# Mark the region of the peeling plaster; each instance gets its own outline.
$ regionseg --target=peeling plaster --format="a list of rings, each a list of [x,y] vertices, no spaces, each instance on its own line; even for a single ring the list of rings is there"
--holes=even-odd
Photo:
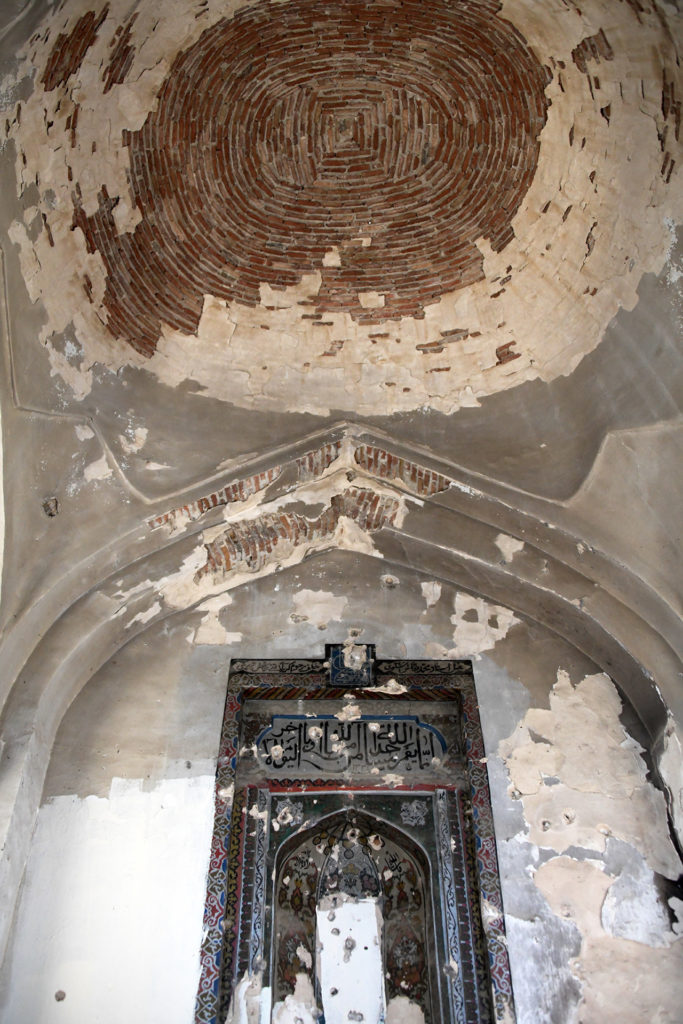
[[[493,648],[497,642],[505,637],[514,624],[519,621],[511,610],[502,606],[491,604],[481,598],[458,592],[454,601],[455,614],[451,616],[451,622],[455,627],[453,635],[454,647],[448,651],[448,658],[455,658],[472,656]]]
[[[675,939],[669,948],[653,948],[640,942],[617,938],[606,934],[601,923],[601,909],[612,881],[596,861],[578,861],[565,856],[555,858],[542,865],[536,873],[535,881],[556,914],[576,922],[582,936],[581,951],[572,963],[572,970],[583,986],[579,1020],[587,1022],[601,1021],[605,1024],[642,1024],[646,1021],[661,1024],[676,1024],[680,1019],[680,1008],[683,989],[681,978],[682,949],[680,937]],[[628,990],[628,997],[624,998],[625,983]],[[651,984],[656,976],[656,985]]]
[[[505,534],[499,533],[495,539],[495,543],[502,555],[505,563],[510,563],[513,559],[515,554],[524,549],[524,542],[518,539]]]
[[[658,766],[661,777],[670,795],[670,806],[673,822],[679,841],[683,846],[683,740],[681,731],[671,716],[669,717],[658,760]]]
[[[86,466],[84,470],[84,479],[87,483],[106,479],[112,475],[113,471],[107,459],[107,456],[103,454],[100,459]]]
[[[242,639],[242,632],[229,632],[222,624],[219,617],[221,611],[232,603],[232,596],[227,592],[218,595],[203,602],[199,605],[197,610],[205,613],[202,618],[198,627],[190,633],[187,639],[189,643],[229,646],[234,643],[239,643]]]
[[[330,592],[320,590],[316,591],[305,589],[293,594],[293,601],[297,621],[309,621],[320,629],[326,627],[329,622],[341,620],[349,601],[345,596],[338,597]]]
[[[316,330],[303,315],[322,284],[319,272],[304,275],[298,285],[278,290],[261,285],[261,305],[255,308],[206,296],[196,335],[186,335],[163,326],[157,353],[148,361],[114,344],[104,325],[105,268],[98,252],[87,252],[81,230],[71,231],[72,193],[79,186],[86,215],[94,212],[101,187],[118,200],[113,213],[120,233],[132,231],[140,216],[128,186],[129,150],[121,143],[122,131],[140,129],[176,54],[193,43],[206,28],[247,4],[208,2],[190,19],[181,6],[166,4],[161,20],[153,4],[139,4],[131,34],[135,55],[126,80],[103,93],[100,73],[116,30],[130,14],[126,0],[112,0],[109,13],[68,88],[46,92],[37,80],[17,124],[10,109],[10,135],[17,147],[17,194],[21,195],[38,174],[40,196],[24,217],[49,225],[33,241],[21,218],[11,228],[31,300],[43,302],[47,318],[42,335],[55,371],[79,399],[88,392],[96,363],[116,370],[126,363],[143,366],[171,386],[193,379],[204,394],[256,409],[289,409],[295,392],[299,411],[323,414],[340,407],[373,416],[379,389],[387,413],[429,406],[446,414],[536,376],[548,381],[568,372],[597,344],[618,308],[633,308],[642,274],[661,270],[669,248],[669,223],[679,217],[679,145],[670,129],[666,141],[670,181],[662,171],[662,71],[675,78],[675,10],[588,0],[580,6],[552,0],[542,6],[507,0],[501,13],[522,32],[539,58],[554,74],[545,92],[551,101],[535,178],[513,222],[514,237],[497,253],[484,238],[477,243],[484,260],[484,279],[426,305],[424,320],[405,317],[379,332],[339,311],[328,314],[329,325]],[[586,74],[572,58],[573,50],[605,26],[610,58],[592,62]],[[59,355],[53,338],[72,324],[85,353],[78,367]],[[73,0],[53,15],[55,28],[73,24],[82,7]],[[42,36],[30,44],[37,66],[43,67],[53,41]],[[448,359],[426,347],[455,332],[460,340],[448,347]],[[380,309],[385,297],[381,290],[364,295],[364,304]],[[78,130],[72,133],[65,123],[78,107]],[[330,249],[325,261],[331,266],[339,255]],[[631,202],[623,204],[626,181]],[[253,361],[255,345],[264,358]],[[89,297],[82,290],[87,274]]]
[[[608,888],[603,901],[601,911],[601,922],[604,932],[614,937],[641,943],[654,948],[669,946],[677,937],[675,932],[671,930],[669,908],[662,903],[656,884],[654,872],[648,868],[643,858],[636,851],[628,871],[624,869]]]
[[[74,428],[77,439],[82,442],[89,440],[95,437],[94,431],[88,426],[84,424],[76,424]]]
[[[427,581],[421,583],[421,590],[428,609],[429,608],[437,604],[441,596],[441,584],[436,581]]]
[[[303,974],[296,974],[296,984],[294,993],[287,996],[285,1000],[277,1003],[273,1006],[272,1019],[272,1024],[317,1024],[319,1017],[313,989],[309,975]]]
[[[148,428],[144,427],[135,427],[131,424],[127,429],[125,434],[118,436],[123,450],[127,454],[133,454],[138,452],[144,445],[147,439],[148,433]]]
[[[573,847],[604,853],[608,836],[615,836],[639,849],[651,869],[675,880],[682,866],[668,833],[667,812],[664,795],[649,782],[641,748],[625,731],[619,719],[622,704],[613,683],[604,674],[587,676],[574,688],[567,673],[560,669],[550,697],[550,709],[530,709],[511,737],[501,742],[498,749],[507,766],[514,793],[522,800],[530,841],[561,853]]]

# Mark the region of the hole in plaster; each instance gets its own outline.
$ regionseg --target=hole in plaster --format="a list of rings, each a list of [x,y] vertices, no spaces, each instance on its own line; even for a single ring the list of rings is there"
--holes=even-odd
[[[397,577],[390,574],[384,574],[380,579],[381,586],[386,589],[394,589],[400,585],[400,581]]]
[[[43,500],[42,506],[44,513],[51,518],[57,516],[59,509],[58,499],[54,496],[53,496]]]

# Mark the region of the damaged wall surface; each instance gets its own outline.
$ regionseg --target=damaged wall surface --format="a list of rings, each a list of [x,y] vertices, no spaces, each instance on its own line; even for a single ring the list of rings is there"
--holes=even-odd
[[[497,837],[517,1019],[521,1024],[674,1023],[681,1003],[680,851],[683,838],[683,716],[681,603],[681,141],[680,4],[669,0],[396,0],[320,4],[310,0],[107,0],[9,0],[0,14],[0,532],[0,879],[1,1019],[5,1021],[193,1022],[221,715],[230,657],[321,657],[323,645],[360,637],[384,658],[474,659]],[[390,1010],[404,1024],[415,1015],[409,1001]]]
[[[142,633],[101,670],[71,706],[57,735],[14,938],[5,969],[3,1020],[81,1020],[84,1006],[102,1022],[148,1018],[163,1009],[165,1020],[189,1021],[198,979],[204,884],[213,812],[211,793],[226,677],[225,642],[198,645],[193,638],[205,613],[199,609]],[[506,610],[480,601],[479,653],[474,661],[497,834],[509,952],[518,1020],[538,1024],[596,1020],[595,1000],[604,1020],[676,1020],[681,956],[675,880],[681,867],[665,825],[665,796],[649,781],[642,726],[624,711],[615,687],[584,655],[543,628],[518,619],[503,630],[489,623]],[[402,570],[390,591],[382,584],[382,566],[353,552],[315,558],[280,575],[245,585],[217,615],[224,631],[249,623],[250,641],[232,641],[227,648],[232,658],[258,656],[265,647],[275,657],[289,657],[303,649],[320,654],[323,641],[356,630],[403,657],[432,657],[453,645],[455,609],[464,607],[469,596],[444,583],[439,599],[429,607],[420,588],[433,580]],[[635,959],[648,965],[648,980],[636,1002],[614,996]],[[171,950],[155,939],[161,921],[184,921],[183,942]],[[34,952],[49,919],[54,929],[37,977]],[[71,898],[74,874],[87,868],[86,906]],[[108,993],[106,1006],[88,1003],[91,986]],[[174,980],[167,997],[159,988],[172,963]],[[408,623],[396,644],[394,616]],[[347,600],[343,612],[332,602],[342,589]],[[136,942],[122,940],[134,923]],[[131,977],[130,989],[111,978]],[[137,909],[144,889],[145,914]],[[106,876],[106,893],[96,897]]]

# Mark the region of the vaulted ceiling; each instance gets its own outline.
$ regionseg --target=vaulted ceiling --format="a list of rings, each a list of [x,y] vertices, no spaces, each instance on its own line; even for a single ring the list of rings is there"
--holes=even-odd
[[[365,0],[194,0],[31,3],[12,2],[0,18],[3,278],[3,393],[6,529],[2,608],[5,720],[13,770],[5,781],[11,856],[3,878],[14,887],[55,731],[68,702],[112,652],[147,625],[247,580],[336,548],[422,570],[504,603],[566,637],[616,678],[657,744],[671,710],[681,713],[677,462],[680,446],[679,252],[675,226],[681,219],[679,16],[676,5],[646,0]]]

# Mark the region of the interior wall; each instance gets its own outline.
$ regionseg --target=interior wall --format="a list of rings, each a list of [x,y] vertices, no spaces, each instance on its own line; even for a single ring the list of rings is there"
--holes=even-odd
[[[679,898],[670,885],[680,866],[669,839],[664,803],[637,743],[650,747],[683,840],[680,540],[681,259],[680,4],[655,0],[458,0],[405,0],[395,11],[406,35],[367,30],[387,47],[417,96],[447,81],[424,45],[441,23],[460,52],[459,13],[483,25],[483,66],[493,45],[524,58],[533,78],[499,95],[535,105],[529,184],[503,247],[485,233],[470,240],[481,258],[481,277],[452,291],[424,282],[424,314],[391,319],[398,261],[352,219],[301,272],[276,215],[257,260],[283,262],[287,276],[244,302],[228,300],[174,246],[175,230],[206,261],[225,251],[196,234],[206,207],[232,232],[223,176],[194,207],[192,169],[213,167],[213,150],[188,144],[178,190],[189,186],[188,216],[174,216],[175,187],[162,174],[148,200],[139,194],[131,144],[146,123],[180,131],[211,78],[180,86],[178,110],[160,104],[178,59],[198,45],[240,64],[245,37],[231,55],[215,41],[270,10],[263,28],[285,34],[293,11],[315,3],[212,0],[110,0],[5,0],[0,11],[0,387],[7,510],[0,615],[0,956],[27,864],[0,996],[2,1022],[191,1021],[217,746],[229,657],[316,654],[354,628],[385,657],[474,657],[492,785],[518,1013],[522,1024],[673,1023],[681,1006]],[[161,290],[188,271],[198,285],[199,321],[176,325],[175,292],[145,355],[112,322],[111,286],[132,278],[154,308]],[[319,312],[322,283],[351,261],[359,243],[379,281],[338,310]],[[435,247],[425,260],[429,202],[414,225],[418,259],[432,269],[469,219],[431,232]],[[172,233],[135,268],[126,261],[138,219]],[[506,118],[486,76],[464,90],[493,114],[491,138],[504,139]],[[412,129],[398,139],[428,186],[433,165]],[[379,450],[385,475],[353,460],[354,436]],[[263,63],[275,97],[285,78],[276,45]],[[197,116],[197,134],[213,138],[217,95]],[[460,145],[452,157],[478,154],[482,169],[495,163],[495,147]],[[271,544],[275,521],[283,515],[301,534]],[[630,696],[638,715],[622,708],[600,664]],[[393,16],[390,4],[367,1],[375,26]],[[256,121],[226,101],[237,133]],[[362,502],[395,509],[377,527]],[[368,50],[349,54],[364,88]],[[149,311],[144,302],[127,324],[133,335]],[[334,103],[353,112],[353,97],[340,86]],[[341,508],[332,536],[319,523]],[[320,30],[340,23],[333,4]],[[499,189],[484,198],[500,214]],[[349,212],[342,172],[340,210]],[[309,192],[298,206],[305,227]],[[341,438],[342,456],[325,461]]]
[[[502,608],[413,571],[387,572],[381,561],[339,551],[320,555],[148,628],[109,661],[77,697],[60,726],[49,769],[13,938],[3,975],[2,1020],[107,1024],[190,1023],[198,976],[204,887],[212,822],[213,775],[230,657],[322,656],[325,643],[342,641],[352,629],[387,658],[473,657],[486,746],[499,853],[513,983],[520,1024],[577,1024],[581,1021],[675,1022],[681,997],[679,928],[674,911],[683,907],[671,882],[681,868],[668,834],[664,798],[648,781],[638,721],[621,704],[615,687],[585,656],[554,634]],[[636,972],[648,982],[633,992],[622,980]]]

